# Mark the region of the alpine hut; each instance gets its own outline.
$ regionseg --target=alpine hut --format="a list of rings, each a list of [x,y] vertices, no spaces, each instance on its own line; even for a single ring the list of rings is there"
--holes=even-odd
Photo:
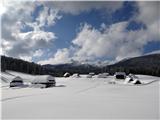
[[[116,79],[125,79],[126,77],[126,73],[124,72],[116,72],[114,75]]]
[[[23,79],[21,77],[17,76],[13,78],[10,83],[10,87],[19,87],[25,85],[23,83]]]
[[[36,76],[34,80],[32,81],[32,85],[35,85],[45,87],[45,88],[55,86],[56,82],[54,77],[50,75],[38,75],[40,76]]]

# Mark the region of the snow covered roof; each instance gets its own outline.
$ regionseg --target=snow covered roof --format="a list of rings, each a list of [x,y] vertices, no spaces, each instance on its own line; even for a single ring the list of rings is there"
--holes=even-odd
[[[53,76],[49,75],[37,75],[36,77],[35,75],[34,81],[33,79],[32,83],[45,83],[49,81],[50,80],[55,80],[55,78]]]
[[[129,74],[128,76],[133,79],[138,79],[138,76],[137,76],[133,74]]]
[[[20,76],[23,80],[25,82],[32,82],[34,80],[35,76],[35,75],[28,74],[20,72],[13,71],[7,70],[8,71],[4,72],[3,73],[4,78],[6,75],[6,78],[8,78],[11,80],[13,79],[11,79],[10,78],[12,78],[16,76]]]
[[[80,73],[76,73],[71,76],[73,77],[80,77],[79,74]]]
[[[128,75],[125,79],[124,83],[126,84],[132,82],[134,80],[129,76]]]
[[[8,83],[12,81],[18,80],[19,81],[23,81],[23,80],[20,76],[16,76],[15,74],[15,76],[10,74],[6,72],[1,72],[0,79],[1,77],[1,82]]]
[[[141,82],[137,76],[133,75],[128,75],[130,76],[127,76],[124,82],[126,84],[130,83],[135,84],[141,84]]]
[[[1,73],[1,78],[2,82],[3,82],[7,83],[12,81],[15,77],[15,76],[7,74],[8,73],[2,72]]]
[[[88,74],[86,77],[87,78],[92,78],[93,75]]]
[[[23,81],[23,79],[21,77],[17,76],[15,77],[14,77],[12,81]]]
[[[108,73],[100,73],[98,76],[98,78],[105,78],[110,74]]]
[[[132,84],[141,84],[141,81],[138,79],[134,79],[134,81],[132,81]]]
[[[94,72],[90,72],[89,75],[94,75],[95,73]]]
[[[116,72],[115,75],[126,75],[126,73],[124,72]]]
[[[101,73],[104,75],[109,75],[109,73]]]
[[[63,75],[66,76],[70,75],[71,74],[67,72]]]

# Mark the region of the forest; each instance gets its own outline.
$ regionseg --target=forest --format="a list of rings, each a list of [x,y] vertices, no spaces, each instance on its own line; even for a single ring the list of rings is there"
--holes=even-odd
[[[147,75],[160,76],[160,54],[152,54],[154,55],[149,55],[131,58],[129,59],[123,60],[111,65],[107,65],[102,67],[97,66],[88,64],[80,64],[76,65],[72,63],[68,64],[53,65],[47,64],[49,65],[40,65],[33,62],[30,62],[15,58],[5,56],[1,56],[1,71],[11,70],[21,72],[30,74],[35,75],[41,75],[48,74],[59,77],[63,76],[64,73],[68,72],[71,74],[78,73],[83,74],[87,74],[91,72],[93,72],[96,74],[104,72],[108,72],[111,75],[118,71],[122,72],[126,72],[127,74],[131,73],[136,74],[142,74]]]

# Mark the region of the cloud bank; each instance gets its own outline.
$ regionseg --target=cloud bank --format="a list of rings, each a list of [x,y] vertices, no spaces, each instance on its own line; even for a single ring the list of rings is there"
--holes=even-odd
[[[160,6],[160,2],[156,1],[152,2],[141,1],[136,3],[135,9],[138,9],[138,12],[134,13],[134,16],[127,21],[118,21],[115,23],[108,25],[101,23],[101,28],[97,29],[89,23],[82,23],[79,27],[80,30],[72,41],[70,46],[67,48],[58,49],[56,53],[49,53],[53,55],[49,58],[40,60],[38,63],[43,64],[54,64],[67,63],[73,60],[81,61],[95,61],[104,57],[107,58],[112,59],[112,61],[117,61],[127,57],[130,57],[142,55],[144,46],[151,42],[156,41],[160,41]],[[26,2],[10,2],[6,3],[5,10],[0,14],[2,17],[1,22],[2,22],[1,26],[2,34],[1,33],[2,41],[1,43],[2,47],[1,53],[10,56],[20,58],[26,60],[32,61],[34,57],[38,58],[44,55],[45,53],[44,49],[50,49],[51,45],[56,40],[58,40],[58,36],[52,31],[47,31],[46,27],[52,27],[61,19],[63,19],[63,14],[69,14],[75,16],[88,12],[88,13],[92,10],[104,10],[107,16],[108,14],[112,15],[116,11],[122,8],[124,4],[121,2],[113,1],[115,2],[105,1],[100,2],[96,1],[90,1],[86,2],[82,1],[69,2],[55,1],[46,2],[42,1],[38,2],[24,1]],[[140,23],[146,27],[135,30],[128,30],[127,28],[129,24],[134,21],[136,23]],[[38,7],[41,7],[41,9],[37,10]]]
[[[49,32],[44,30],[43,27],[52,25],[54,25],[56,20],[61,19],[61,16],[59,16],[57,11],[53,9],[49,9],[45,7],[39,13],[35,19],[33,15],[32,15],[37,7],[37,3],[35,2],[27,1],[29,2],[16,1],[18,2],[10,2],[6,3],[6,11],[2,16],[1,23],[2,21],[2,28],[1,26],[2,34],[2,44],[1,42],[2,48],[2,53],[9,56],[20,58],[26,60],[31,61],[33,57],[39,57],[36,51],[39,49],[46,48],[52,42],[57,38],[53,32]],[[26,30],[29,29],[28,31],[23,31]]]
[[[72,40],[73,47],[72,45],[67,51],[71,51],[71,48],[74,50],[72,57],[64,58],[68,61],[73,59],[79,61],[93,61],[104,56],[108,58],[112,58],[113,59],[112,63],[114,61],[118,61],[128,57],[132,57],[142,55],[144,46],[148,44],[150,42],[156,41],[160,41],[160,33],[159,35],[160,27],[160,2],[145,2],[141,1],[143,2],[137,2],[136,7],[139,9],[137,13],[128,21],[118,22],[110,25],[109,27],[102,23],[100,29],[97,29],[92,26],[91,25],[86,23],[82,26],[80,26],[80,31],[77,35],[75,39]],[[135,22],[144,24],[147,27],[136,30],[127,30],[127,27],[131,21],[135,21]],[[48,61],[48,63],[52,64],[57,63],[53,61],[55,61],[56,57],[54,56],[52,59],[52,61]],[[42,60],[41,62],[39,63],[44,64]],[[71,14],[75,14],[77,13],[73,13]],[[47,62],[46,60],[45,63],[47,63]],[[77,10],[80,11],[82,10]]]

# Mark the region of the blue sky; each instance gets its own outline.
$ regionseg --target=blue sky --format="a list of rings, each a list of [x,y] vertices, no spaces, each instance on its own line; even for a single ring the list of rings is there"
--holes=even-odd
[[[9,3],[4,5],[5,11],[2,15],[2,54],[27,60],[35,62],[42,64],[58,64],[71,62],[73,60],[81,62],[90,61],[94,62],[97,61],[105,61],[109,62],[118,61],[127,57],[131,57],[138,56],[151,52],[160,50],[160,39],[157,26],[159,23],[159,18],[158,9],[160,2],[114,2],[104,1],[106,2],[55,2],[20,2],[9,4]],[[13,5],[18,5],[20,6],[14,9]],[[146,14],[146,10],[147,11],[151,12]],[[7,29],[10,25],[11,29]],[[12,16],[8,15],[12,13]],[[5,34],[9,34],[9,37]],[[25,6],[28,4],[28,7]]]

